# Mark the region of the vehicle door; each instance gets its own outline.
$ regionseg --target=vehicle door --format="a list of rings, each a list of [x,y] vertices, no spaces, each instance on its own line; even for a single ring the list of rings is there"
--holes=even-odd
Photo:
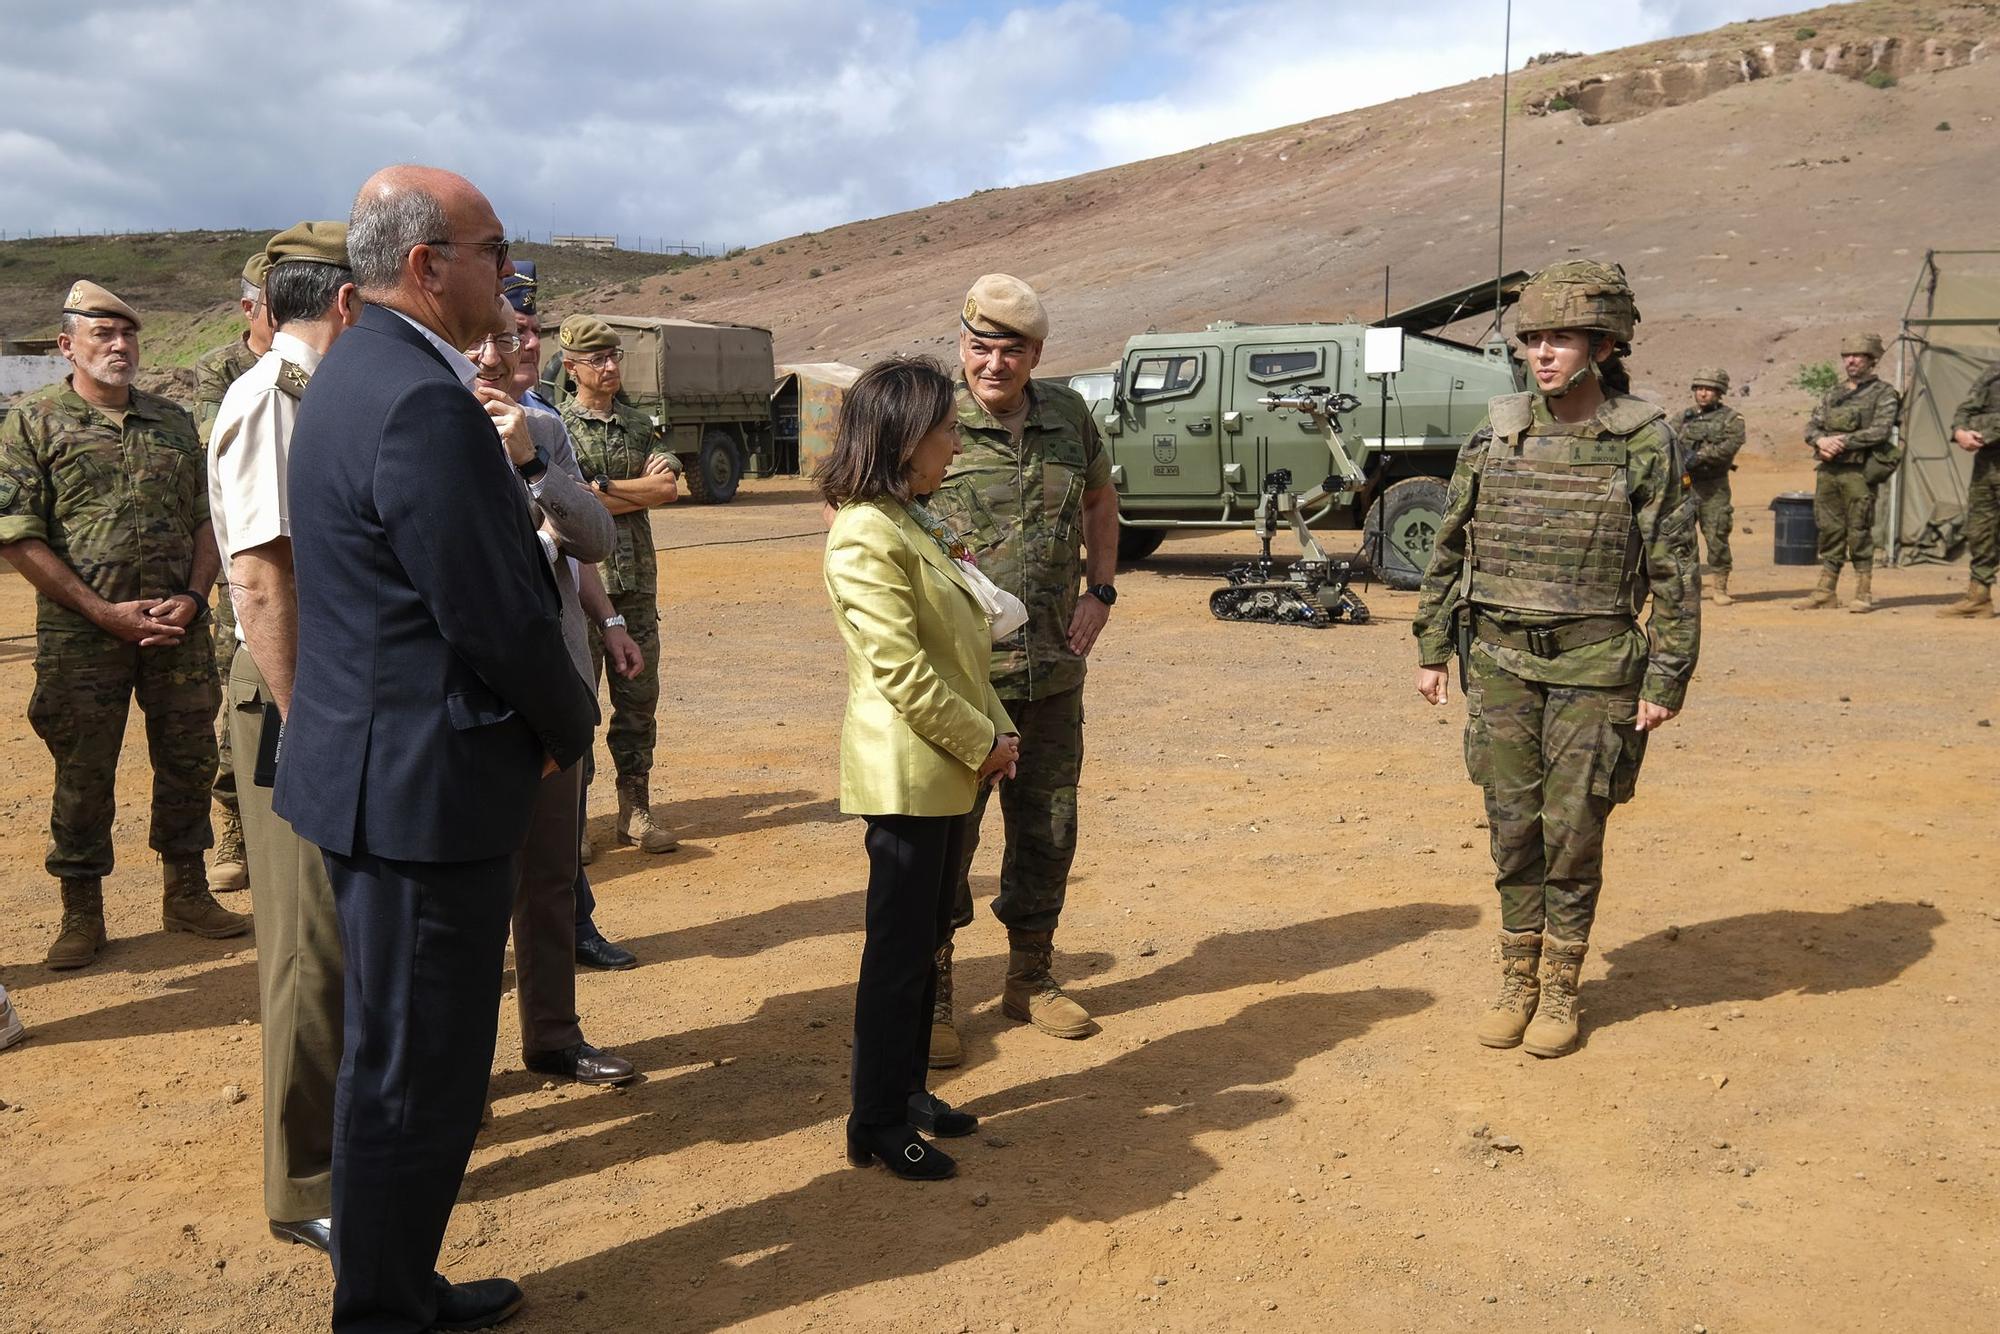
[[[1149,348],[1131,352],[1125,366],[1125,399],[1131,425],[1120,442],[1130,490],[1139,495],[1213,497],[1221,495],[1223,457],[1220,403],[1222,360],[1220,350],[1212,345],[1177,348]]]
[[[1296,410],[1262,408],[1259,400],[1308,387],[1341,389],[1340,345],[1334,342],[1288,341],[1269,343],[1244,343],[1234,348],[1231,375],[1232,414],[1228,423],[1231,456],[1227,479],[1232,490],[1247,498],[1259,495],[1265,475],[1280,468],[1291,470],[1293,489],[1304,492],[1324,479],[1332,470],[1326,438],[1317,420]]]

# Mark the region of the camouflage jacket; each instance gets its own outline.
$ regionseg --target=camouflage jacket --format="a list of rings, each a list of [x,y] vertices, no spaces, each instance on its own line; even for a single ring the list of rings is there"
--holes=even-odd
[[[1733,466],[1733,460],[1745,443],[1745,421],[1739,412],[1718,401],[1707,408],[1689,407],[1680,414],[1675,423],[1675,432],[1683,449],[1688,476],[1697,481],[1709,481],[1726,477]]]
[[[193,417],[204,448],[209,444],[222,401],[230,385],[258,361],[258,354],[250,349],[245,335],[231,342],[212,349],[202,355],[195,365],[195,385],[193,399]]]
[[[122,427],[85,402],[65,380],[25,398],[0,424],[0,544],[31,538],[43,540],[97,595],[110,602],[166,596],[189,588],[197,533],[210,519],[204,453],[191,418],[169,400],[134,390]],[[44,630],[99,632],[86,618],[45,597],[38,597],[38,627]]]
[[[1843,380],[1829,388],[1811,413],[1803,435],[1808,446],[1824,435],[1844,435],[1847,444],[1841,455],[1817,463],[1820,468],[1862,465],[1871,451],[1889,448],[1900,414],[1900,397],[1890,385],[1871,374],[1850,390]]]
[[[1977,379],[1954,415],[1951,425],[1953,432],[1963,429],[1980,432],[1988,442],[1984,448],[2000,447],[2000,361],[1996,361]]]
[[[1542,398],[1536,396],[1530,435],[1565,434],[1623,445],[1623,488],[1632,512],[1634,608],[1650,599],[1651,614],[1644,626],[1546,658],[1521,650],[1483,643],[1475,647],[1505,670],[1526,679],[1561,685],[1618,686],[1640,682],[1642,699],[1676,710],[1681,708],[1699,650],[1699,591],[1695,545],[1696,516],[1691,494],[1674,462],[1678,447],[1666,420],[1641,400],[1614,394],[1588,423],[1558,430]],[[1454,653],[1454,619],[1470,546],[1478,537],[1474,520],[1488,450],[1494,447],[1490,428],[1482,423],[1460,451],[1449,486],[1446,507],[1412,624],[1422,665],[1443,665]],[[1498,619],[1517,627],[1547,626],[1575,618],[1561,614],[1482,606]]]
[[[994,644],[991,659],[991,682],[1002,699],[1035,700],[1082,686],[1086,661],[1068,648],[1067,634],[1082,580],[1083,492],[1110,485],[1110,466],[1083,398],[1066,386],[1035,379],[1028,388],[1029,409],[1019,446],[962,382],[958,386],[957,417],[962,452],[926,507],[972,550],[982,573],[1023,600],[1030,618],[1019,632]]]
[[[614,399],[609,416],[600,416],[583,411],[573,399],[564,405],[560,415],[586,482],[601,476],[614,481],[641,476],[648,455],[668,453],[662,433],[642,411]],[[616,533],[613,554],[599,565],[607,593],[614,597],[657,597],[657,558],[654,547],[650,511],[645,510],[614,516]]]

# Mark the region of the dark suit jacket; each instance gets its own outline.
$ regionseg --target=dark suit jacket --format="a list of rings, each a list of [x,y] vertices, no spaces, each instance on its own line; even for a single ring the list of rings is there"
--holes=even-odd
[[[371,305],[331,349],[305,392],[289,455],[289,504],[298,595],[299,650],[292,710],[285,727],[273,805],[301,836],[329,852],[432,862],[468,861],[511,854],[522,848],[545,753],[566,768],[588,750],[597,707],[563,647],[557,590],[532,528],[522,489],[486,414],[433,347],[398,314]]]

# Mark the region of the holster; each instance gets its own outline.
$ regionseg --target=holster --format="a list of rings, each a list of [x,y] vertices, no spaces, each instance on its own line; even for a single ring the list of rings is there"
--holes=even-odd
[[[1469,690],[1469,664],[1473,640],[1473,626],[1471,604],[1462,598],[1453,610],[1454,633],[1459,670],[1461,693]]]

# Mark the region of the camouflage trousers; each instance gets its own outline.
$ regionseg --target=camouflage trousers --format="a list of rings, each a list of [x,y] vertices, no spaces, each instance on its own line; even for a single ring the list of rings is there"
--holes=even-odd
[[[1718,477],[1697,480],[1692,484],[1698,519],[1708,564],[1716,574],[1728,575],[1734,568],[1730,540],[1733,523],[1733,504],[1727,472]]]
[[[992,905],[993,914],[1009,929],[1036,931],[1054,930],[1063,906],[1077,839],[1077,787],[1083,759],[1083,687],[1079,687],[1034,701],[1003,701],[1020,734],[1020,755],[1015,778],[998,785],[1005,840],[1001,863],[999,892]],[[983,786],[968,817],[959,865],[956,869],[952,930],[969,925],[975,915],[968,875],[979,843],[980,826],[993,788]]]
[[[2000,568],[2000,445],[1981,449],[1975,454],[1967,499],[1966,536],[1969,549],[1971,581],[1991,587]]]
[[[647,780],[653,767],[657,736],[657,710],[660,694],[660,640],[658,603],[653,592],[610,595],[615,611],[626,618],[626,628],[645,658],[641,673],[629,680],[614,673],[609,674],[610,717],[604,732],[616,779]],[[604,681],[607,675],[601,630],[593,622],[589,633],[594,681]]]
[[[1861,466],[1838,466],[1817,469],[1814,514],[1818,535],[1818,554],[1821,565],[1837,573],[1846,562],[1860,570],[1872,569],[1874,549],[1873,527],[1878,487],[1866,483]]]
[[[223,578],[216,583],[213,611],[213,638],[219,681],[228,680],[237,643],[235,614],[227,580]],[[240,819],[235,775],[232,765],[232,743],[229,711],[225,706],[218,715],[218,771],[212,787],[214,799],[225,813],[225,819]]]
[[[1605,828],[1612,807],[1631,798],[1647,740],[1634,730],[1639,686],[1605,687],[1556,685],[1524,679],[1504,670],[1475,649],[1469,678],[1465,748],[1469,777],[1483,788],[1503,927],[1511,931],[1546,931],[1570,940],[1588,940],[1601,887]]]
[[[218,761],[214,726],[220,694],[211,639],[205,626],[196,625],[177,646],[142,648],[95,631],[43,632],[38,638],[35,685],[28,707],[29,720],[50,751],[56,767],[46,871],[59,878],[105,876],[113,870],[112,826],[115,814],[115,776],[131,704],[135,696],[144,717],[153,781],[149,845],[164,857],[196,857],[214,842],[208,803]]]

